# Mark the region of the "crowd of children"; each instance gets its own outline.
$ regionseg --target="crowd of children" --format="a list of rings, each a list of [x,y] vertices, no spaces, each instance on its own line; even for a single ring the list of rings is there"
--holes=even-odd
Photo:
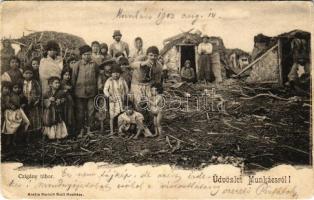
[[[52,40],[47,43],[47,56],[42,58],[33,58],[22,67],[19,58],[13,56],[10,60],[8,70],[1,75],[1,124],[4,146],[9,149],[15,142],[17,136],[25,139],[26,143],[30,142],[29,136],[33,134],[41,135],[45,138],[58,141],[69,136],[78,137],[95,133],[95,118],[100,126],[100,133],[104,132],[104,125],[109,121],[111,135],[116,133],[136,139],[143,134],[146,137],[162,136],[161,124],[163,100],[162,95],[162,76],[157,57],[159,52],[156,47],[149,48],[146,56],[143,49],[143,42],[141,38],[136,39],[136,47],[141,49],[129,56],[128,44],[122,41],[120,31],[115,31],[113,37],[115,41],[109,50],[107,44],[94,41],[91,46],[85,45],[80,48],[81,60],[71,56],[66,60],[60,60],[58,44]],[[131,92],[133,78],[143,76],[135,73],[151,73],[145,79],[145,87],[150,86],[146,102],[147,110],[153,117],[154,130],[150,130],[145,124],[144,116],[138,108],[137,102],[134,101],[135,96]],[[139,60],[143,60],[136,69],[132,68],[132,63]],[[133,87],[139,87],[140,78]],[[96,98],[99,94],[104,98]],[[146,57],[153,58],[145,61]]]

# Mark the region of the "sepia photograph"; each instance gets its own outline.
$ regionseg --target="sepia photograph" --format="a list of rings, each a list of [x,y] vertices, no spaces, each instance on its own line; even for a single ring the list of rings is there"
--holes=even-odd
[[[111,165],[161,166],[165,165],[186,170],[201,170],[210,166],[229,165],[247,174],[269,170],[280,165],[312,168],[312,83],[311,70],[312,62],[311,37],[313,29],[313,4],[309,2],[242,2],[188,1],[176,2],[134,1],[130,2],[44,1],[3,1],[1,8],[1,163],[8,165],[17,163],[21,166],[41,169],[55,167],[81,167],[89,163],[104,163]],[[282,183],[291,182],[288,174]],[[261,181],[250,177],[249,183]],[[234,177],[233,182],[241,181]]]

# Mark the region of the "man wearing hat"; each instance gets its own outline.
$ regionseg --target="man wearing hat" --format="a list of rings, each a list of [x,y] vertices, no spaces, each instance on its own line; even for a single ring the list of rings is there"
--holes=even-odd
[[[138,107],[139,102],[140,104],[142,98],[146,98],[151,96],[151,84],[156,83],[162,84],[162,64],[158,62],[159,51],[157,47],[156,46],[152,46],[147,49],[145,58],[144,56],[142,60],[143,61],[137,61],[133,62],[130,66],[134,69],[132,76],[131,93],[133,94],[134,98],[134,102],[137,107]]]
[[[74,87],[74,95],[76,100],[77,112],[77,121],[78,127],[77,127],[80,132],[79,137],[83,136],[84,132],[84,127],[85,125],[88,134],[90,132],[90,128],[93,124],[95,108],[94,110],[94,98],[97,93],[97,78],[98,70],[95,62],[93,62],[91,57],[92,51],[92,47],[85,45],[79,48],[81,57],[81,60],[76,63],[73,67],[72,76],[72,83]]]
[[[213,47],[211,43],[209,43],[209,36],[205,35],[202,38],[202,43],[199,44],[198,49],[198,54],[200,55],[199,60],[199,80],[204,81],[205,81],[205,83],[213,81],[213,74],[211,66],[211,62],[210,57],[212,53]]]
[[[109,51],[112,57],[115,57],[115,54],[119,52],[123,53],[126,56],[124,57],[128,57],[129,55],[129,46],[126,42],[122,41],[121,40],[122,35],[120,31],[121,30],[115,30],[113,34],[113,37],[114,41],[110,46],[110,51]]]
[[[61,57],[59,56],[60,50],[58,43],[55,41],[48,41],[45,49],[47,52],[47,56],[41,59],[40,63],[39,72],[40,79],[42,87],[42,94],[44,94],[49,91],[48,79],[53,76],[55,76],[61,78],[61,73],[63,66],[63,61]]]

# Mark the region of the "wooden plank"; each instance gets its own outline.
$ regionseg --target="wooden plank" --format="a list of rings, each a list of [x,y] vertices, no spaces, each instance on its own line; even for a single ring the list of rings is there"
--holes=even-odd
[[[199,72],[199,66],[198,65],[199,55],[197,51],[197,48],[199,47],[195,46],[194,50],[195,48],[194,52],[195,50],[195,65],[196,69],[195,67],[196,74],[195,75],[197,80],[199,80],[199,75],[200,77]]]
[[[283,78],[282,69],[282,65],[281,61],[282,63],[281,57],[282,59],[282,43],[280,39],[278,41],[278,60],[279,76],[279,80],[278,82],[281,87],[283,84]]]
[[[277,47],[278,47],[278,44],[275,45],[268,50],[262,55],[247,66],[242,70],[235,76],[233,77],[237,77],[249,69],[260,60],[265,57],[268,53]]]

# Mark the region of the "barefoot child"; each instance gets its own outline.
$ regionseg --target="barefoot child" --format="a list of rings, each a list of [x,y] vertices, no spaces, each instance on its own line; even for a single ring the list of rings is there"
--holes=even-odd
[[[113,64],[112,72],[112,76],[106,81],[104,88],[104,92],[105,96],[109,98],[109,105],[110,125],[110,130],[112,135],[114,132],[114,121],[118,115],[122,112],[124,107],[123,103],[129,91],[128,88],[127,84],[124,79],[120,77],[121,71],[121,67],[117,64]]]
[[[5,145],[15,145],[15,141],[16,135],[22,126],[25,125],[23,128],[24,128],[23,132],[26,132],[30,124],[29,120],[24,112],[25,111],[21,108],[23,107],[25,102],[24,101],[21,95],[21,92],[22,84],[19,82],[12,84],[12,91],[8,104],[8,108],[5,110],[4,115],[4,123],[3,125],[2,132],[7,136],[6,140]]]
[[[154,122],[155,135],[160,137],[162,134],[162,130],[161,123],[162,115],[163,99],[162,95],[163,89],[161,85],[162,84],[153,84],[151,87],[151,95],[149,104],[150,106],[149,108],[151,113],[153,114],[154,120],[153,118]]]
[[[25,113],[30,121],[30,127],[29,132],[35,132],[40,130],[41,128],[41,121],[40,106],[41,92],[41,88],[39,82],[36,80],[34,78],[33,68],[31,67],[25,67],[23,71],[23,79],[24,77],[23,86],[23,94],[26,99],[27,103],[25,107]]]
[[[47,135],[49,139],[60,139],[65,138],[68,134],[66,126],[63,120],[62,119],[62,105],[63,105],[65,101],[65,97],[64,93],[60,88],[60,78],[56,77],[53,76],[48,79],[48,84],[50,88],[48,92],[43,97],[44,101],[43,122],[44,128],[43,135]]]
[[[153,137],[153,135],[150,131],[144,124],[144,117],[141,113],[137,112],[134,110],[134,106],[132,102],[127,102],[125,108],[125,112],[123,112],[120,116],[119,114],[118,120],[119,134],[123,134],[121,135],[128,134],[134,134],[136,135],[132,138],[137,140],[139,136],[143,133],[145,137]]]

